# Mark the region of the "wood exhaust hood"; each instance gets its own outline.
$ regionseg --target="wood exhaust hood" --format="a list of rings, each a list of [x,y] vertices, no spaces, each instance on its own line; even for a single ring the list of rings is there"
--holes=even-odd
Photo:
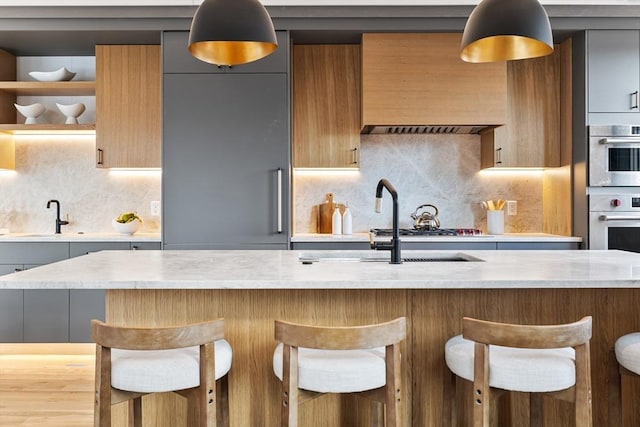
[[[410,134],[447,134],[478,133],[485,128],[505,125],[507,106],[507,71],[506,62],[474,64],[462,61],[459,56],[461,33],[364,33],[362,40],[362,120],[361,133]]]

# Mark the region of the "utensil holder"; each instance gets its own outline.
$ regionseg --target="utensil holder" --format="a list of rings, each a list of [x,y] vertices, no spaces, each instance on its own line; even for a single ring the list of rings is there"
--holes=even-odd
[[[487,230],[488,234],[493,235],[500,235],[504,234],[504,210],[487,210]]]

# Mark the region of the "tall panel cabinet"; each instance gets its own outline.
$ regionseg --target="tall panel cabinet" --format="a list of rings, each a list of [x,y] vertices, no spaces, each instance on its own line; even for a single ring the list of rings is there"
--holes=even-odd
[[[289,240],[290,148],[288,61],[288,38],[286,33],[280,33],[277,53],[255,63],[229,68],[220,68],[202,63],[189,55],[186,48],[188,32],[168,32],[163,34],[163,221],[163,249],[287,249]]]

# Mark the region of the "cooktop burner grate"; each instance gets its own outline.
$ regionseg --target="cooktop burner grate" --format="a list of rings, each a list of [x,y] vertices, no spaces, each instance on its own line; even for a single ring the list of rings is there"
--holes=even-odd
[[[474,236],[483,235],[482,230],[467,228],[444,228],[432,230],[424,230],[401,228],[398,233],[402,236]],[[392,236],[393,232],[391,229],[374,228],[370,230],[375,236]]]

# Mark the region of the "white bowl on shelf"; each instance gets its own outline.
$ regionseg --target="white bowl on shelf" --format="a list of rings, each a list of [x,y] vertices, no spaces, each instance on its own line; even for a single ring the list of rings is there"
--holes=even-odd
[[[77,74],[68,70],[64,67],[57,70],[49,72],[35,71],[29,72],[29,75],[36,80],[45,82],[66,81],[70,80]]]
[[[15,108],[26,118],[25,124],[36,124],[37,117],[44,113],[45,109],[44,105],[40,103],[33,103],[35,104],[25,105],[14,104]]]
[[[65,124],[78,124],[77,117],[81,115],[85,110],[86,106],[82,103],[78,103],[66,105],[55,103],[58,108],[66,118]]]
[[[140,220],[134,220],[127,223],[120,223],[113,219],[112,221],[112,225],[115,231],[121,234],[127,235],[131,235],[138,231],[141,224]]]

